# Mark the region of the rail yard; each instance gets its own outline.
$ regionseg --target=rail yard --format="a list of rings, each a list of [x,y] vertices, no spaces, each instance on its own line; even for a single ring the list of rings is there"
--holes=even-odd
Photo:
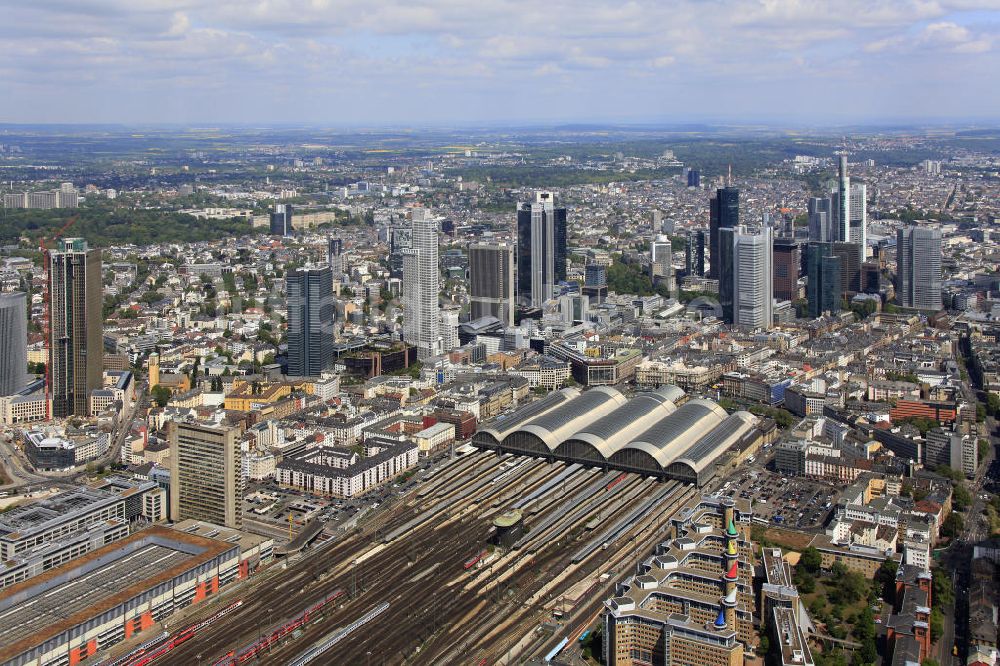
[[[196,611],[159,644],[117,662],[125,664],[168,663],[216,664],[259,663],[346,663],[363,664],[502,663],[514,657],[542,656],[561,636],[582,631],[596,613],[594,592],[653,546],[672,512],[697,491],[677,481],[659,482],[637,475],[478,451],[439,466],[396,503],[359,528],[323,542],[253,578],[216,603]],[[522,514],[526,529],[507,547],[494,546],[494,519],[512,509]],[[209,616],[215,618],[192,633],[186,630]],[[213,617],[239,599],[238,609]]]

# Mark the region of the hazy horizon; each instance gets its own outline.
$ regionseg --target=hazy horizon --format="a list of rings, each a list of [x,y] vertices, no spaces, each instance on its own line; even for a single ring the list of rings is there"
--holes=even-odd
[[[786,124],[811,127],[997,123],[1000,119],[1000,87],[991,84],[1000,68],[1000,5],[994,0],[899,0],[834,2],[702,0],[612,3],[606,0],[558,1],[540,5],[522,0],[453,1],[263,0],[256,1],[150,0],[137,4],[119,0],[37,0],[30,4],[0,0],[7,19],[0,27],[0,83],[7,93],[0,123],[159,125],[292,125],[362,127],[534,126],[558,124]]]

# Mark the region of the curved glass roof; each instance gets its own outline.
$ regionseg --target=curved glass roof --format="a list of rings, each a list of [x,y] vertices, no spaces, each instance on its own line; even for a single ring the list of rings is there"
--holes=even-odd
[[[531,426],[553,432],[577,419],[585,417],[593,411],[612,401],[620,403],[624,400],[624,396],[616,390],[605,387],[599,387],[584,392],[574,399],[560,405],[556,408],[524,424],[524,426]]]
[[[716,424],[722,421],[726,416],[726,412],[714,402],[702,399],[695,399],[686,403],[665,419],[658,422],[638,436],[635,441],[647,442],[658,447],[665,447],[694,426],[702,419],[713,417]]]
[[[699,471],[712,461],[724,450],[751,428],[757,419],[748,412],[740,411],[728,416],[723,422],[695,442],[676,459],[677,462],[686,462],[695,469]]]
[[[668,416],[674,409],[673,403],[658,393],[643,393],[630,400],[610,413],[596,420],[579,431],[574,437],[581,433],[590,434],[609,442],[619,433],[633,424],[638,420],[643,420],[650,415],[657,415],[661,418]]]
[[[567,388],[558,391],[552,392],[543,398],[531,403],[509,415],[494,420],[490,427],[482,429],[492,432],[498,440],[503,439],[502,435],[511,432],[528,421],[580,395],[580,390],[571,388]]]

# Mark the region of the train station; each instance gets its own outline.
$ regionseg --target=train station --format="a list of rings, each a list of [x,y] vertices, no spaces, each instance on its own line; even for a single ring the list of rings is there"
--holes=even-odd
[[[600,469],[633,472],[663,480],[676,480],[701,486],[714,476],[716,460],[757,425],[758,418],[743,410],[729,414],[713,401],[705,399],[686,400],[685,392],[676,386],[666,386],[650,392],[640,393],[630,399],[615,389],[600,386],[584,392],[574,388],[563,389],[495,421],[475,434],[473,444],[481,449],[579,464]]]

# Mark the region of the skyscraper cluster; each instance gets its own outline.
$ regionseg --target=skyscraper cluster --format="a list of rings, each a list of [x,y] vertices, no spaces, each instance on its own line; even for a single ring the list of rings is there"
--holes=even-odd
[[[866,185],[862,183],[852,183],[848,171],[847,155],[841,154],[838,158],[838,175],[836,188],[831,192],[829,197],[814,197],[809,199],[807,219],[810,241],[831,243],[835,242],[855,244],[859,264],[865,260],[867,237],[867,192]]]

